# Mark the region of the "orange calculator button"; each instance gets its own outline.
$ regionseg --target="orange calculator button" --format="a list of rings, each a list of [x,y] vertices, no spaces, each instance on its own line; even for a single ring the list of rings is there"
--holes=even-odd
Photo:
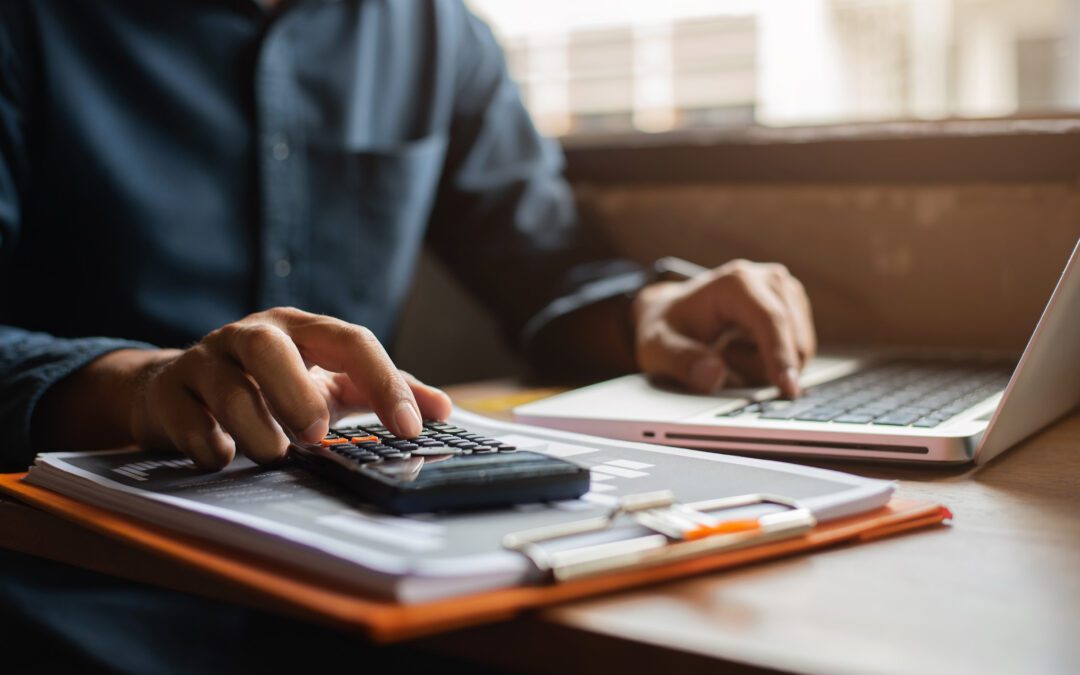
[[[376,443],[380,440],[375,436],[356,436],[350,438],[349,441],[354,444],[367,443]]]
[[[344,438],[331,438],[329,439],[325,438],[320,442],[322,446],[329,446],[343,444],[350,442]]]

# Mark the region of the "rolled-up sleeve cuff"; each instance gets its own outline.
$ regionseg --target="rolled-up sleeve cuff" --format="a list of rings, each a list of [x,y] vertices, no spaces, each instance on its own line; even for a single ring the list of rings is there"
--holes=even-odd
[[[28,466],[32,463],[35,451],[32,445],[32,420],[38,404],[49,388],[98,358],[112,352],[123,349],[157,349],[152,345],[140,342],[110,338],[94,337],[75,339],[49,339],[34,345],[28,345],[26,356],[19,373],[5,388],[10,397],[3,407],[8,409],[3,416],[6,421],[5,426],[10,425],[8,433],[3,434],[5,447],[0,448],[0,459],[7,470],[17,470]]]
[[[521,345],[523,353],[527,354],[531,353],[539,335],[549,326],[558,319],[592,305],[617,298],[624,298],[628,301],[644,286],[653,280],[653,275],[640,265],[626,261],[619,261],[615,270],[611,270],[610,275],[588,281],[580,285],[572,292],[556,298],[533,316],[526,324],[521,335]]]

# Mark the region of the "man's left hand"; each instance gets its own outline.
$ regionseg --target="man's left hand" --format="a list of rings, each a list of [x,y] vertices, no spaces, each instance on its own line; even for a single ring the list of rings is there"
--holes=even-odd
[[[711,393],[725,386],[767,381],[777,386],[785,397],[797,397],[800,393],[798,374],[816,352],[816,339],[809,299],[802,284],[782,265],[736,260],[685,281],[654,283],[642,289],[634,299],[635,354],[638,365],[645,374],[670,379],[701,393]]]

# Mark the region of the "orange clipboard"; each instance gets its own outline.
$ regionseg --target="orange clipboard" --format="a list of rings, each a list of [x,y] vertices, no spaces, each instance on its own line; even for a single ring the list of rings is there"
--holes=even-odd
[[[888,505],[860,515],[820,524],[798,537],[669,563],[545,585],[512,587],[419,604],[406,605],[374,598],[296,573],[286,564],[202,540],[80,502],[22,481],[26,473],[0,474],[0,491],[25,503],[142,550],[190,566],[240,590],[268,600],[269,604],[337,626],[362,633],[377,643],[389,643],[507,619],[527,611],[559,603],[783,557],[842,544],[857,543],[940,524],[953,516],[946,507],[933,503],[894,499]]]

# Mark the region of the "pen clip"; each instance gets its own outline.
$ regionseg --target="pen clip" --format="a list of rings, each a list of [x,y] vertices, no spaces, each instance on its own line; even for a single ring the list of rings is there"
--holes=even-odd
[[[625,496],[607,515],[507,534],[503,540],[503,547],[526,555],[539,570],[558,582],[690,558],[710,553],[739,549],[801,535],[816,526],[817,522],[811,511],[793,499],[772,494],[749,494],[682,504],[676,503],[672,492],[664,491]],[[627,515],[653,533],[628,538],[558,550],[547,549],[541,544],[574,536],[610,530],[620,514]],[[786,510],[753,518],[722,519],[712,513],[762,504],[783,506]]]

